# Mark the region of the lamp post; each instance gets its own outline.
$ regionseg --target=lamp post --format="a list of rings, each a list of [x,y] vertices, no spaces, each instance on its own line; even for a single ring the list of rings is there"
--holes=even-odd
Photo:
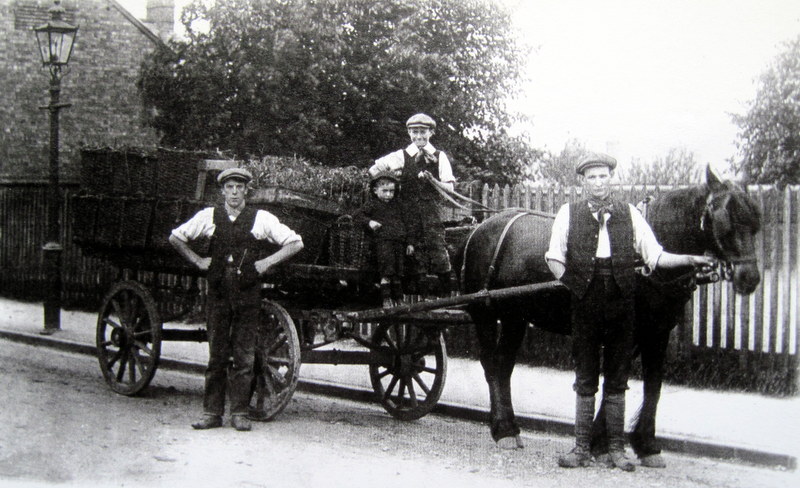
[[[47,241],[43,246],[43,263],[46,269],[47,283],[47,293],[44,303],[44,327],[40,334],[49,335],[60,329],[61,287],[61,262],[62,258],[61,231],[59,216],[60,203],[59,164],[59,110],[71,106],[66,103],[60,103],[60,84],[71,55],[78,28],[62,20],[65,12],[60,0],[55,0],[53,6],[49,9],[50,19],[46,24],[34,28],[43,66],[49,68],[50,75],[50,104],[39,108],[49,111],[50,128],[49,153],[49,190],[47,196]]]

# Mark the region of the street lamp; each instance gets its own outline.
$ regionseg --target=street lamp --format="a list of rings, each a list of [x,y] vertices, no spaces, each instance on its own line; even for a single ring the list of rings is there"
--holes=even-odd
[[[60,329],[61,287],[61,261],[62,257],[61,230],[59,220],[60,198],[59,169],[59,110],[71,105],[59,102],[61,80],[71,55],[78,28],[62,20],[65,12],[60,0],[55,0],[53,6],[49,9],[50,19],[46,24],[34,28],[43,66],[49,68],[50,76],[50,104],[39,108],[49,110],[50,130],[49,167],[49,189],[47,197],[47,241],[43,246],[43,262],[46,270],[47,282],[47,295],[44,302],[44,327],[40,334],[49,335]]]

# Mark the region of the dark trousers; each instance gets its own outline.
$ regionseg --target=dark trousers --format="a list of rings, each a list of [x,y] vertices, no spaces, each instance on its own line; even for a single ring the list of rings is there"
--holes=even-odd
[[[402,277],[404,270],[405,248],[405,244],[401,241],[378,239],[375,243],[376,254],[380,277],[383,278],[398,278]]]
[[[623,297],[612,276],[605,270],[596,270],[586,293],[582,299],[572,295],[572,325],[573,355],[576,371],[576,379],[573,387],[577,394],[583,396],[594,396],[598,390],[601,352],[602,351],[604,382],[603,389],[605,394],[617,394],[626,392],[632,352],[634,335],[634,312],[633,297]]]
[[[209,360],[205,375],[204,410],[206,414],[223,415],[225,410],[226,389],[230,397],[230,410],[233,415],[248,413],[254,363],[257,329],[260,316],[260,287],[256,285],[244,290],[239,290],[238,281],[226,271],[226,278],[220,286],[211,288],[207,298],[207,329],[209,349]]]

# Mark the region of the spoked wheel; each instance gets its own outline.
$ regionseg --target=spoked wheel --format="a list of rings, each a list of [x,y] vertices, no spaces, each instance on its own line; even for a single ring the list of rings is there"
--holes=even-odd
[[[281,412],[289,402],[297,386],[301,357],[299,338],[292,318],[282,306],[268,300],[262,300],[262,310],[257,343],[253,392],[250,403],[249,416],[252,420],[265,421],[271,420]]]
[[[162,324],[159,317],[154,299],[146,287],[135,281],[122,281],[114,284],[106,296],[99,312],[96,333],[96,342],[99,364],[105,379],[113,391],[125,395],[135,395],[148,386],[156,371],[160,355]]]
[[[434,327],[422,327],[409,324],[380,324],[375,331],[372,338],[373,347],[391,356],[391,360],[380,364],[371,364],[369,368],[372,385],[380,403],[394,417],[401,420],[416,420],[430,412],[437,403],[443,390],[447,367],[447,357],[443,334],[440,330]]]

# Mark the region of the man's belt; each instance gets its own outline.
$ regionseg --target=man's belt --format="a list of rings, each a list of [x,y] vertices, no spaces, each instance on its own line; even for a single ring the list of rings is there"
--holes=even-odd
[[[594,258],[594,275],[609,276],[613,274],[612,265],[612,258]]]

